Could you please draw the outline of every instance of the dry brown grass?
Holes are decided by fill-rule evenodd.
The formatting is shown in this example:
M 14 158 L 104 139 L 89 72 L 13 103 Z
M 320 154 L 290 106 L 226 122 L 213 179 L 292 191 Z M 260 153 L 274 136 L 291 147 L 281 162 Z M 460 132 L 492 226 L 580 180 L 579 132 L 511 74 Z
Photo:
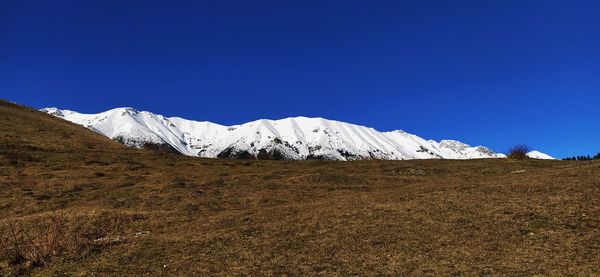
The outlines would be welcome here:
M 92 251 L 59 254 L 24 272 L 35 275 L 394 275 L 598 275 L 600 267 L 600 166 L 598 162 L 491 160 L 366 161 L 348 162 L 306 161 L 299 162 L 210 160 L 126 149 L 77 126 L 29 110 L 0 105 L 0 209 L 7 218 L 34 230 L 45 230 L 38 219 L 53 213 L 65 213 L 70 223 L 95 226 L 109 243 Z M 50 131 L 44 136 L 37 136 L 36 124 Z M 90 141 L 78 140 L 80 132 L 90 136 Z M 63 132 L 74 132 L 70 139 L 63 139 Z M 11 122 L 27 126 L 18 129 Z M 7 221 L 0 221 L 3 229 Z

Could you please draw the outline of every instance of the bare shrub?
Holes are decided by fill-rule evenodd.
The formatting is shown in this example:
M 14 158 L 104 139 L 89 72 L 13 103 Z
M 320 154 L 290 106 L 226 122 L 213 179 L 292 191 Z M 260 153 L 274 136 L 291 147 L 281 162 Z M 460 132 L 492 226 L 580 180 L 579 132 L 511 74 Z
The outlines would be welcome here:
M 94 229 L 94 225 L 84 224 L 81 221 L 69 222 L 66 216 L 62 214 L 53 214 L 41 220 L 43 225 L 41 228 L 27 227 L 21 223 L 15 222 L 11 220 L 7 220 L 5 228 L 0 229 L 0 264 L 4 263 L 13 274 L 18 274 L 24 271 L 41 265 L 55 257 L 82 255 L 93 249 L 100 247 L 103 242 L 98 235 L 101 233 Z M 2 267 L 0 267 L 0 273 L 2 273 Z
M 21 228 L 17 227 L 10 221 L 7 228 L 0 231 L 0 259 L 8 265 L 11 266 L 24 263 L 26 259 L 27 248 L 27 244 L 25 236 Z
M 528 158 L 527 153 L 531 151 L 530 147 L 526 145 L 517 145 L 515 146 L 514 146 L 509 149 L 507 157 L 510 159 L 523 160 Z

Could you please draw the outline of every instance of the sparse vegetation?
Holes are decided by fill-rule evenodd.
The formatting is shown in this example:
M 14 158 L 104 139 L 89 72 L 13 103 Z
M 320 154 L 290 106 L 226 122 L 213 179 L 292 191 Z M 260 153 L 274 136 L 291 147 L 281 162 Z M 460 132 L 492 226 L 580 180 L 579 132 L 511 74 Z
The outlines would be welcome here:
M 563 160 L 582 161 L 599 160 L 600 160 L 600 153 L 597 154 L 593 156 L 588 155 L 584 155 L 576 156 L 565 158 L 563 158 Z
M 62 214 L 56 213 L 43 218 L 36 219 L 34 224 L 30 223 L 27 227 L 22 223 L 13 221 L 9 216 L 4 222 L 0 224 L 0 273 L 3 275 L 16 275 L 33 268 L 42 266 L 53 259 L 58 258 L 81 256 L 94 249 L 98 248 L 106 242 L 101 240 L 100 233 L 95 229 L 99 226 L 89 225 L 84 225 L 79 222 L 71 222 Z
M 523 145 L 518 145 L 511 147 L 508 151 L 507 157 L 510 159 L 521 160 L 528 159 L 527 153 L 531 151 L 532 150 L 529 146 L 525 145 L 521 144 Z

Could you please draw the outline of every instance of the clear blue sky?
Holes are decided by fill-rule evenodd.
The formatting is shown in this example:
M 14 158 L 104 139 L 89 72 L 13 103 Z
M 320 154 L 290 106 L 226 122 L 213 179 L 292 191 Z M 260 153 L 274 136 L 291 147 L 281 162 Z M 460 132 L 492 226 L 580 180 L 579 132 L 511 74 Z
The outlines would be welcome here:
M 489 146 L 501 152 L 514 144 L 524 143 L 557 157 L 600 152 L 600 1 L 524 1 L 332 1 L 59 1 L 0 0 L 0 97 L 37 108 L 51 106 L 86 112 L 98 112 L 118 106 L 129 106 L 166 115 L 226 124 L 236 124 L 260 118 L 275 119 L 297 115 L 317 116 L 370 126 L 382 131 L 401 129 L 432 139 L 448 138 Z

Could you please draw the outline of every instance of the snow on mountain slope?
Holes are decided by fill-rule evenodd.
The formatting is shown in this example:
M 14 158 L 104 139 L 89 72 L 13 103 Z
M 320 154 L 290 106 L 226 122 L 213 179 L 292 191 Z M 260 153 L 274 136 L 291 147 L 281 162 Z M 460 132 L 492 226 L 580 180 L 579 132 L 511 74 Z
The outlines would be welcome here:
M 183 133 L 165 117 L 147 112 L 139 112 L 131 108 L 118 108 L 97 114 L 81 114 L 73 111 L 65 110 L 59 110 L 55 108 L 41 109 L 49 113 L 67 120 L 84 126 L 108 137 L 119 141 L 129 146 L 142 147 L 145 143 L 162 144 L 168 144 L 181 153 L 188 155 L 194 155 L 189 151 L 184 139 Z
M 162 145 L 168 145 L 183 154 L 201 157 L 279 159 L 297 160 L 306 159 L 331 159 L 335 160 L 380 159 L 398 160 L 403 159 L 425 159 L 438 158 L 451 159 L 496 158 L 505 156 L 482 146 L 472 147 L 459 141 L 445 140 L 438 142 L 421 138 L 403 131 L 382 132 L 363 126 L 320 118 L 295 117 L 276 120 L 258 120 L 235 126 L 225 126 L 208 122 L 200 122 L 174 117 L 170 118 L 144 111 L 137 111 L 131 108 L 118 108 L 97 114 L 82 114 L 72 111 L 46 107 L 43 111 L 84 126 L 130 146 L 142 147 L 147 143 Z
M 531 151 L 526 154 L 529 157 L 535 159 L 545 159 L 554 160 L 555 158 L 547 154 L 534 150 L 535 151 Z

